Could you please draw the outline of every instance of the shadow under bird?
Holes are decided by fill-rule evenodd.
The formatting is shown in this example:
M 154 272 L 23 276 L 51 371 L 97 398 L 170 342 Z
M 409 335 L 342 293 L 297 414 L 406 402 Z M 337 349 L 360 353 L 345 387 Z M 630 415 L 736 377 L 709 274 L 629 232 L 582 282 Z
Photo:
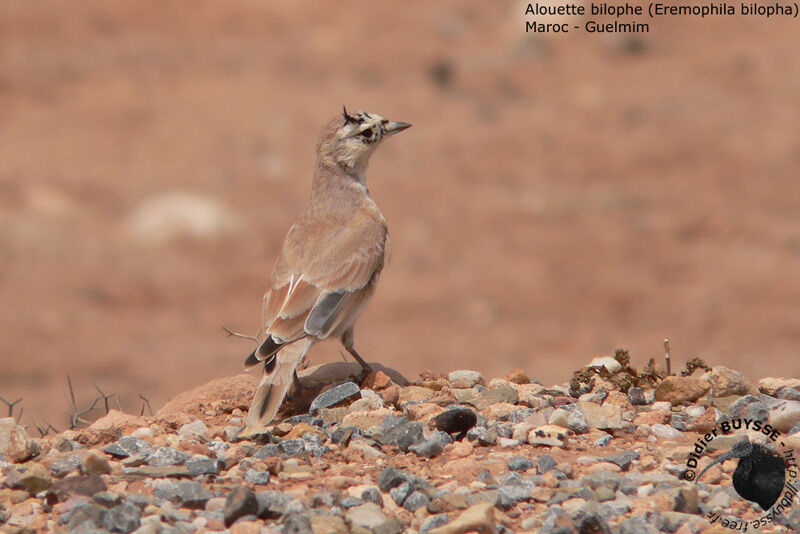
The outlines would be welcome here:
M 734 488 L 743 499 L 756 503 L 765 511 L 769 510 L 781 495 L 785 482 L 785 465 L 782 458 L 771 453 L 762 446 L 745 439 L 732 446 L 730 450 L 717 458 L 701 471 L 696 478 L 696 483 L 704 473 L 713 466 L 734 458 L 738 458 L 739 462 L 732 477 Z
M 316 162 L 310 199 L 299 219 L 289 230 L 271 276 L 268 289 L 263 299 L 263 340 L 245 361 L 245 370 L 263 364 L 263 375 L 254 396 L 242 435 L 257 433 L 273 420 L 293 382 L 297 382 L 296 369 L 311 346 L 319 340 L 338 339 L 367 373 L 372 369 L 354 349 L 354 325 L 374 292 L 380 274 L 388 258 L 389 240 L 387 223 L 366 187 L 366 171 L 370 157 L 384 139 L 410 127 L 409 123 L 390 121 L 378 115 L 361 111 L 350 115 L 345 108 L 342 114 L 328 122 L 322 129 L 316 148 Z

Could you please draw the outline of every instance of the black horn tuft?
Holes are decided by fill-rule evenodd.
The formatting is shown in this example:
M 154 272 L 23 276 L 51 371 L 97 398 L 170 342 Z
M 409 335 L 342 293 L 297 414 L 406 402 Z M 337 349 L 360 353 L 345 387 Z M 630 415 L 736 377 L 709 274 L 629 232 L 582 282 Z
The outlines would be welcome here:
M 343 116 L 346 123 L 356 123 L 359 121 L 356 117 L 349 115 L 347 111 L 345 106 L 343 104 Z

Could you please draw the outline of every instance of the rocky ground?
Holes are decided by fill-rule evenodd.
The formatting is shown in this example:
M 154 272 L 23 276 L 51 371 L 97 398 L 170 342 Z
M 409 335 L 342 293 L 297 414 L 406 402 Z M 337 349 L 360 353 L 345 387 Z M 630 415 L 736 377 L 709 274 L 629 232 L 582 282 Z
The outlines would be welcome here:
M 743 374 L 725 367 L 706 368 L 701 361 L 691 362 L 681 375 L 668 376 L 653 363 L 640 372 L 629 367 L 625 351 L 597 359 L 578 372 L 568 384 L 545 387 L 518 371 L 487 381 L 479 372 L 462 370 L 443 375 L 424 373 L 413 385 L 389 369 L 374 372 L 359 385 L 347 376 L 356 371 L 350 364 L 336 364 L 306 371 L 300 376 L 305 388 L 287 406 L 282 420 L 262 434 L 245 439 L 238 437 L 255 379 L 250 374 L 218 380 L 180 395 L 150 418 L 113 411 L 85 428 L 34 438 L 12 418 L 0 419 L 0 530 L 11 533 L 32 532 L 252 532 L 377 533 L 424 532 L 442 534 L 466 532 L 621 533 L 722 533 L 730 530 L 705 518 L 710 512 L 753 520 L 763 514 L 758 506 L 740 498 L 731 485 L 735 461 L 711 468 L 696 485 L 682 477 L 693 442 L 723 420 L 741 417 L 765 419 L 781 432 L 785 446 L 800 451 L 800 379 L 766 378 L 752 384 Z M 800 527 L 800 505 L 795 504 L 770 531 L 789 532 Z M 729 448 L 736 438 L 728 435 L 716 444 L 717 451 Z

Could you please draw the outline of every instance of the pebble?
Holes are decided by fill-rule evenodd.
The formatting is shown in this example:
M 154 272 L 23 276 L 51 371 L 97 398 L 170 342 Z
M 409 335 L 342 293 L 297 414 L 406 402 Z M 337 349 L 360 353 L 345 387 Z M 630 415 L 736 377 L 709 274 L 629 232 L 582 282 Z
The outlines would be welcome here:
M 471 370 L 457 370 L 449 373 L 448 377 L 451 387 L 465 389 L 484 384 L 483 376 L 480 372 Z
M 437 416 L 434 420 L 435 427 L 439 430 L 451 434 L 457 434 L 466 435 L 466 432 L 475 426 L 477 422 L 477 416 L 473 410 L 463 407 L 458 407 L 448 410 Z
M 316 397 L 312 402 L 308 412 L 312 415 L 316 415 L 321 408 L 329 408 L 360 394 L 360 388 L 355 382 L 346 382 L 324 392 Z
M 161 499 L 167 500 L 182 507 L 191 508 L 203 508 L 208 500 L 213 496 L 205 486 L 201 483 L 193 481 L 182 481 L 180 482 L 168 482 L 157 487 L 155 491 L 155 496 Z
M 153 448 L 151 444 L 145 440 L 130 436 L 124 436 L 115 443 L 110 445 L 103 450 L 115 458 L 126 458 L 132 456 L 140 455 L 147 456 L 153 453 Z
M 527 471 L 533 467 L 533 462 L 530 458 L 522 456 L 513 456 L 507 463 L 509 470 L 514 471 Z
M 224 503 L 223 513 L 225 525 L 228 527 L 241 517 L 249 515 L 257 515 L 259 511 L 259 504 L 254 493 L 247 488 L 242 486 L 238 486 L 231 491 L 226 497 Z
M 664 439 L 678 439 L 684 436 L 682 432 L 670 426 L 661 424 L 655 424 L 651 426 L 651 431 L 653 435 L 659 438 Z
M 202 421 L 198 419 L 184 425 L 180 427 L 178 431 L 178 435 L 180 436 L 192 438 L 198 436 L 202 438 L 206 437 L 208 430 L 206 424 Z

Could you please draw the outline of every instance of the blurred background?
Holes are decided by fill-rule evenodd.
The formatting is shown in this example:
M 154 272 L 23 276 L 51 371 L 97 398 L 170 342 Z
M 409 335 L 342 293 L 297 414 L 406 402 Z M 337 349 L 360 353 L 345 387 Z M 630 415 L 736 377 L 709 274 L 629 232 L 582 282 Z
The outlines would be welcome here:
M 800 375 L 800 59 L 795 22 L 744 18 L 658 19 L 649 34 L 525 36 L 522 2 L 448 0 L 436 2 L 89 1 L 81 2 L 6 0 L 0 3 L 0 394 L 9 401 L 23 396 L 26 411 L 63 429 L 68 411 L 66 374 L 70 372 L 79 404 L 91 402 L 95 385 L 119 395 L 124 410 L 139 413 L 142 395 L 151 395 L 154 409 L 186 388 L 238 372 L 251 343 L 226 337 L 221 326 L 253 334 L 260 328 L 261 297 L 280 244 L 308 196 L 317 131 L 343 104 L 415 124 L 411 130 L 386 142 L 372 159 L 368 185 L 389 223 L 394 256 L 355 334 L 359 352 L 416 378 L 421 370 L 479 369 L 491 378 L 519 366 L 546 383 L 561 383 L 593 356 L 628 347 L 636 366 L 663 354 L 662 339 L 670 337 L 676 365 L 696 356 L 745 371 L 751 377 Z M 313 352 L 313 364 L 341 359 L 339 346 L 325 343 Z

